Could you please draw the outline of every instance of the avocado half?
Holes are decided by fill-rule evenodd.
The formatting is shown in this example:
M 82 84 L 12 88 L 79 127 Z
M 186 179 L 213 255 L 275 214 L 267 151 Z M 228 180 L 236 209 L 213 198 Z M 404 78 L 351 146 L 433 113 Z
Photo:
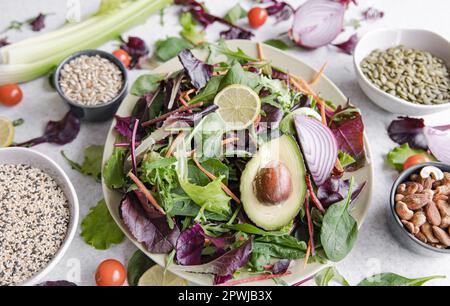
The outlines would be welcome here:
M 258 226 L 266 230 L 277 230 L 290 223 L 299 212 L 303 204 L 306 191 L 305 172 L 305 166 L 301 152 L 296 142 L 291 136 L 284 135 L 276 139 L 272 140 L 261 146 L 259 150 L 247 164 L 245 169 L 242 174 L 240 186 L 241 198 L 245 212 L 252 221 Z M 278 203 L 264 203 L 259 200 L 256 193 L 255 180 L 260 170 L 275 162 L 276 163 L 280 162 L 284 164 L 288 170 L 290 174 L 292 185 L 292 190 L 289 196 L 284 200 Z

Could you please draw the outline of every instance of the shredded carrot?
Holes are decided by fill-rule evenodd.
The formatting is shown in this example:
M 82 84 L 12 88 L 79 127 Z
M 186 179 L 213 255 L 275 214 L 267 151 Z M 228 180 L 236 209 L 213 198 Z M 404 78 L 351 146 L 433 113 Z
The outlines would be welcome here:
M 192 156 L 192 158 L 199 169 L 207 176 L 212 180 L 216 180 L 218 178 L 217 177 L 205 169 L 198 161 L 195 156 L 195 152 Z M 239 204 L 241 203 L 238 197 L 222 182 L 220 183 L 221 187 L 225 193 L 227 193 L 235 202 Z
M 319 103 L 322 121 L 323 125 L 327 125 L 327 123 L 325 109 L 326 106 L 324 102 L 311 88 L 305 81 L 298 77 L 294 75 L 290 74 L 291 82 L 300 90 L 312 96 Z
M 131 172 L 129 172 L 128 175 L 131 179 L 136 184 L 138 188 L 145 196 L 148 200 L 158 211 L 164 215 L 165 215 L 165 212 L 157 202 L 150 192 L 140 180 Z
M 261 116 L 262 115 L 258 114 L 254 122 L 254 126 L 257 127 L 259 124 L 261 120 Z
M 181 95 L 179 98 L 179 99 L 181 103 L 182 103 L 184 107 L 188 107 L 189 105 L 184 99 Z M 190 113 L 192 113 L 192 110 L 190 109 L 187 111 Z
M 305 269 L 308 263 L 309 258 L 311 253 L 311 246 L 310 241 L 308 241 L 308 245 L 305 256 L 304 262 L 303 269 Z
M 326 67 L 328 63 L 326 61 L 321 67 L 319 71 L 317 72 L 313 78 L 309 83 L 309 85 L 315 85 L 320 79 L 323 74 Z
M 170 146 L 167 151 L 165 155 L 166 158 L 171 156 L 173 152 L 174 151 L 176 146 L 179 142 L 180 141 L 185 137 L 185 135 L 184 131 L 183 131 L 179 133 Z
M 308 173 L 305 177 L 306 182 L 307 184 L 307 188 L 309 192 L 309 195 L 319 211 L 322 213 L 325 213 L 325 210 L 322 205 L 320 201 L 317 197 L 314 192 L 309 174 Z
M 194 90 L 196 89 L 191 89 L 187 91 L 181 96 L 185 96 L 184 97 L 188 102 L 190 99 L 190 94 L 196 91 Z
M 142 123 L 141 125 L 144 126 L 148 126 L 153 124 L 164 120 L 172 115 L 176 114 L 177 113 L 184 112 L 191 109 L 203 106 L 204 103 L 203 102 L 200 102 L 189 105 L 183 106 L 177 109 L 166 113 L 160 116 L 150 120 Z
M 262 45 L 259 41 L 257 44 L 257 51 L 259 60 L 263 60 L 264 57 L 262 47 Z
M 240 284 L 253 282 L 275 278 L 286 276 L 292 274 L 290 273 L 292 272 L 288 271 L 287 272 L 279 274 L 266 274 L 253 276 L 248 278 L 229 281 L 219 285 L 220 286 L 231 286 L 240 285 Z

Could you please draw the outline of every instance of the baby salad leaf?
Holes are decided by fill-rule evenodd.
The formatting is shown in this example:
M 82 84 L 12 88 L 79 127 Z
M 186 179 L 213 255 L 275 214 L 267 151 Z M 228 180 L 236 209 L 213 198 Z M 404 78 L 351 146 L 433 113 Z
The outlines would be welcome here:
M 354 179 L 353 176 L 350 180 L 347 197 L 343 200 L 330 206 L 327 210 L 324 216 L 320 236 L 320 240 L 326 255 L 328 259 L 335 262 L 343 259 L 352 249 L 358 234 L 358 229 L 356 220 L 349 214 L 348 209 L 351 199 Z
M 392 121 L 388 128 L 388 134 L 391 139 L 395 142 L 401 145 L 401 144 L 408 143 L 411 148 L 416 149 L 422 149 L 426 150 L 428 148 L 427 141 L 424 134 L 424 129 L 425 125 L 424 120 L 420 118 L 398 117 L 397 119 Z
M 199 31 L 197 28 L 197 24 L 194 20 L 191 13 L 189 12 L 183 12 L 180 16 L 180 23 L 182 27 L 182 31 L 180 33 L 181 36 L 192 44 L 197 46 L 202 44 L 205 40 L 205 32 L 203 31 Z
M 261 229 L 251 224 L 247 223 L 241 223 L 239 224 L 225 224 L 224 227 L 231 230 L 236 231 L 238 231 L 250 234 L 265 236 L 281 236 L 286 234 L 284 232 L 272 231 L 268 232 Z
M 264 43 L 273 47 L 277 48 L 281 50 L 285 50 L 289 49 L 289 47 L 284 41 L 277 39 L 270 39 L 265 41 L 264 42 Z
M 431 280 L 435 279 L 439 279 L 446 278 L 445 276 L 433 276 L 411 279 L 407 278 L 394 273 L 380 273 L 382 274 L 377 274 L 363 280 L 357 286 L 421 286 L 425 283 Z
M 177 242 L 176 249 L 176 254 L 177 262 L 181 265 L 197 265 L 201 264 L 201 258 L 202 252 L 205 242 L 205 237 L 204 232 L 201 226 L 197 223 L 191 228 L 186 230 L 181 233 Z
M 253 89 L 259 85 L 259 77 L 255 74 L 244 70 L 238 62 L 234 62 L 232 66 L 222 80 L 219 87 L 219 91 L 226 87 L 233 84 L 238 84 L 245 85 Z
M 243 50 L 238 48 L 236 51 L 229 49 L 227 45 L 226 44 L 225 40 L 221 39 L 217 44 L 213 44 L 209 45 L 210 51 L 210 55 L 208 59 L 208 63 L 211 63 L 216 62 L 218 56 L 221 55 L 225 56 L 230 62 L 237 60 L 238 61 L 242 63 L 249 62 L 253 62 L 258 61 L 257 59 L 250 56 L 246 54 Z
M 342 167 L 345 168 L 350 165 L 356 162 L 356 160 L 350 155 L 340 150 L 339 149 L 338 154 L 339 161 Z
M 421 154 L 426 156 L 431 160 L 436 160 L 433 156 L 429 154 L 425 151 L 421 149 L 413 149 L 407 144 L 409 143 L 405 143 L 401 145 L 396 147 L 387 154 L 387 160 L 390 166 L 395 169 L 399 171 L 402 171 L 404 162 L 411 156 L 418 154 Z
M 81 235 L 86 243 L 100 250 L 106 250 L 113 244 L 118 244 L 122 242 L 125 236 L 112 217 L 109 212 L 104 199 L 103 199 L 98 202 L 96 206 L 90 209 L 89 213 L 86 215 L 81 224 Z
M 221 82 L 222 82 L 223 76 L 219 75 L 217 76 L 213 76 L 205 87 L 194 97 L 190 100 L 190 103 L 194 103 L 202 101 L 207 102 L 211 101 L 217 94 L 218 93 Z
M 284 259 L 299 259 L 304 257 L 307 247 L 305 242 L 297 240 L 294 236 L 285 235 L 283 236 L 264 236 L 256 239 L 253 243 L 253 251 L 260 254 L 265 254 L 272 257 Z
M 238 3 L 230 9 L 225 16 L 224 19 L 233 24 L 237 21 L 247 16 L 247 12 L 244 8 L 243 10 L 242 6 Z
M 135 82 L 133 84 L 130 93 L 133 95 L 138 96 L 142 96 L 146 94 L 147 93 L 155 91 L 158 87 L 160 82 L 165 79 L 165 76 L 161 74 L 146 74 L 137 78 Z
M 140 277 L 151 267 L 156 264 L 149 257 L 140 250 L 137 250 L 130 259 L 127 266 L 127 278 L 129 286 L 137 286 Z
M 331 280 L 332 281 L 333 280 L 344 286 L 350 286 L 350 285 L 346 279 L 339 273 L 335 267 L 328 267 L 323 269 L 315 275 L 314 279 L 317 286 L 328 286 Z
M 111 189 L 117 189 L 121 188 L 125 186 L 126 182 L 123 169 L 124 169 L 124 163 L 126 155 L 126 150 L 122 148 L 115 148 L 111 156 L 104 166 L 103 173 L 103 177 L 106 185 Z
M 64 151 L 60 151 L 62 155 L 73 169 L 79 172 L 84 175 L 91 176 L 97 181 L 101 181 L 101 173 L 102 161 L 103 149 L 104 149 L 103 145 L 91 145 L 84 150 L 84 159 L 81 165 L 78 163 L 69 159 L 65 154 Z
M 189 77 L 192 85 L 197 89 L 202 89 L 208 82 L 212 76 L 213 72 L 213 66 L 208 64 L 204 63 L 195 57 L 190 50 L 186 49 L 178 53 L 178 58 L 183 66 L 186 73 Z
M 158 40 L 156 43 L 156 50 L 155 52 L 157 59 L 164 62 L 177 56 L 179 52 L 185 49 L 191 48 L 191 44 L 183 38 L 173 37 L 169 37 L 164 40 Z

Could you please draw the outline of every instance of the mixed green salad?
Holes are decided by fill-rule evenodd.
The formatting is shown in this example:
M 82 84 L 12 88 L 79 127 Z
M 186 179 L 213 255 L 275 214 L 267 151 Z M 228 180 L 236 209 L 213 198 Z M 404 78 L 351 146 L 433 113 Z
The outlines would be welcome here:
M 144 75 L 138 78 L 130 91 L 139 98 L 130 117 L 115 117 L 116 141 L 113 152 L 103 169 L 103 179 L 107 186 L 122 193 L 120 215 L 129 232 L 151 253 L 168 254 L 167 265 L 175 263 L 184 271 L 211 274 L 214 278 L 214 284 L 242 282 L 247 280 L 229 281 L 243 272 L 252 274 L 251 281 L 271 278 L 278 282 L 283 282 L 280 277 L 290 273 L 289 268 L 292 260 L 303 259 L 305 263 L 341 260 L 350 252 L 357 237 L 358 229 L 356 221 L 349 212 L 352 202 L 365 186 L 365 182 L 357 182 L 348 174 L 344 180 L 343 175 L 363 167 L 365 163 L 363 136 L 364 127 L 359 110 L 350 104 L 337 107 L 313 91 L 312 86 L 320 80 L 321 70 L 312 80 L 307 81 L 274 66 L 259 53 L 259 58 L 253 58 L 239 49 L 231 51 L 224 42 L 209 46 L 209 55 L 206 61 L 201 61 L 188 50 L 183 50 L 177 57 L 184 68 L 169 75 Z

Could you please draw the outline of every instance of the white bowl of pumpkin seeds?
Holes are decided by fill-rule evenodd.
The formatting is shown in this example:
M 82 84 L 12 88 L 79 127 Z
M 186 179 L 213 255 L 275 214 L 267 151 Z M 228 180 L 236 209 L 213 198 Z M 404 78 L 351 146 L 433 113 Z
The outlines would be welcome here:
M 40 282 L 50 270 L 54 268 L 61 259 L 72 241 L 77 229 L 79 214 L 79 203 L 74 187 L 65 173 L 56 163 L 43 154 L 28 148 L 0 148 L 0 282 L 0 286 L 29 285 L 34 285 Z
M 354 52 L 354 65 L 359 85 L 365 94 L 376 104 L 391 113 L 417 116 L 450 110 L 450 42 L 439 35 L 428 30 L 412 29 L 380 29 L 365 34 L 358 43 Z

